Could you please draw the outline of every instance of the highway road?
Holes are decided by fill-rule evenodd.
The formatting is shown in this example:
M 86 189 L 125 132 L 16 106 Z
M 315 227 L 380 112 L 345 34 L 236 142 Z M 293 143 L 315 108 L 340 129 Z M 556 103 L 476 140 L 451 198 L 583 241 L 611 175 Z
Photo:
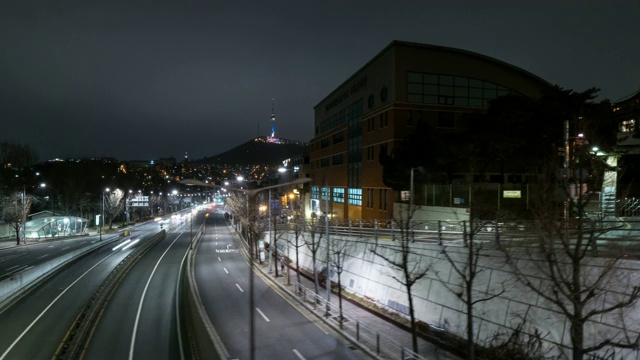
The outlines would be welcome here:
M 150 236 L 161 230 L 156 222 L 150 222 L 131 228 L 131 237 L 118 235 L 114 237 L 104 236 L 102 241 L 105 245 L 71 263 L 53 275 L 45 282 L 3 310 L 0 316 L 2 331 L 0 338 L 0 359 L 51 359 L 56 352 L 70 326 L 82 308 L 91 298 L 107 276 L 123 259 Z M 97 241 L 97 236 L 49 242 L 22 247 L 23 252 L 1 251 L 0 256 L 3 264 L 9 262 L 20 267 L 28 266 L 46 253 L 49 258 L 79 246 L 84 246 Z M 184 223 L 171 226 L 184 229 Z M 125 243 L 134 245 L 115 247 Z
M 84 355 L 86 359 L 180 359 L 182 355 L 177 315 L 177 288 L 182 261 L 189 250 L 191 239 L 191 224 L 190 219 L 183 221 L 174 221 L 168 228 L 166 237 L 153 247 L 138 261 L 119 285 L 103 312 Z M 194 219 L 194 230 L 196 224 L 198 220 Z
M 318 319 L 305 315 L 306 311 L 300 312 L 294 303 L 288 301 L 273 288 L 269 286 L 261 276 L 254 276 L 254 305 L 250 308 L 249 266 L 240 252 L 237 244 L 227 224 L 219 212 L 212 212 L 207 223 L 204 235 L 198 246 L 195 261 L 195 273 L 197 285 L 207 314 L 225 346 L 230 358 L 239 359 L 353 359 L 368 358 L 360 351 L 352 348 L 335 334 Z M 255 334 L 253 355 L 251 351 L 250 333 L 251 324 L 249 311 L 253 311 Z
M 300 311 L 274 288 L 270 287 L 259 275 L 254 277 L 254 305 L 251 310 L 254 316 L 255 345 L 252 357 L 250 344 L 249 267 L 220 212 L 210 212 L 207 218 L 202 212 L 192 225 L 188 219 L 176 219 L 165 225 L 166 237 L 152 247 L 131 269 L 119 284 L 102 312 L 98 323 L 92 330 L 84 355 L 84 359 L 183 359 L 182 343 L 178 323 L 176 290 L 181 267 L 191 245 L 191 229 L 197 229 L 202 220 L 206 219 L 205 231 L 196 254 L 195 269 L 197 284 L 207 313 L 225 345 L 230 358 L 245 359 L 358 359 L 367 357 L 334 333 L 318 319 Z M 71 263 L 0 313 L 3 334 L 0 338 L 0 359 L 51 359 L 58 350 L 70 326 L 110 273 L 126 256 L 160 230 L 159 223 L 151 222 L 131 228 L 131 236 L 102 237 L 105 245 Z M 0 261 L 6 274 L 16 267 L 20 268 L 79 246 L 85 246 L 98 241 L 96 236 L 49 242 L 28 247 L 27 252 L 0 252 Z
M 64 270 L 57 273 L 43 284 L 27 294 L 0 314 L 0 322 L 3 330 L 0 339 L 0 359 L 50 359 L 54 354 L 70 325 L 77 315 L 79 311 L 89 300 L 97 288 L 111 271 L 131 250 L 121 251 L 111 251 L 112 246 L 128 239 L 124 237 L 110 244 L 105 241 L 105 245 L 67 266 Z
M 80 237 L 49 241 L 10 248 L 0 250 L 0 281 L 47 261 L 55 257 L 61 256 L 87 246 L 98 241 L 98 236 L 91 236 L 87 237 Z M 103 241 L 107 241 L 108 237 L 106 234 Z

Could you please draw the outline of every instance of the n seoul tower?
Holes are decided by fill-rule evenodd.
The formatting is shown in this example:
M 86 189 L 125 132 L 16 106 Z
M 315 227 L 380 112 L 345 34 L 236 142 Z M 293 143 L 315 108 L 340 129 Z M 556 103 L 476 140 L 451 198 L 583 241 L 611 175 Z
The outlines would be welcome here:
M 275 119 L 276 121 L 275 113 L 275 109 L 274 105 L 275 99 L 272 99 L 272 104 L 271 123 L 271 137 L 274 138 L 275 138 Z

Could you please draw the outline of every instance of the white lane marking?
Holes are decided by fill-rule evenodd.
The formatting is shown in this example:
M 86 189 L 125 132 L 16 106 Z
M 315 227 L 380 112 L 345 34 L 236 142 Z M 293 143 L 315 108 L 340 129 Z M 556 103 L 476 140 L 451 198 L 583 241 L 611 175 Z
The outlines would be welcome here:
M 180 237 L 184 233 L 182 233 L 176 237 L 176 238 L 165 250 L 161 256 L 156 263 L 148 279 L 141 296 L 134 324 L 133 331 L 131 338 L 131 342 L 129 354 L 129 360 L 133 359 L 133 355 L 135 346 L 135 339 L 139 322 L 141 312 L 147 290 L 157 268 L 164 257 L 169 250 Z
M 221 258 L 219 257 L 218 256 L 218 260 L 221 261 Z
M 37 258 L 39 259 L 49 256 L 49 254 L 45 254 L 40 256 Z
M 114 253 L 111 253 L 101 260 L 94 265 L 81 275 L 67 287 L 46 307 L 25 329 L 13 342 L 5 351 L 0 357 L 0 360 L 3 360 L 17 343 L 17 342 L 21 340 L 24 336 L 35 324 L 63 295 L 73 286 L 79 281 L 88 273 L 112 255 Z
M 306 360 L 302 355 L 297 349 L 293 349 L 294 354 L 301 360 Z
M 21 266 L 19 265 L 16 265 L 12 266 L 6 269 L 6 270 L 10 270 L 16 267 Z
M 223 268 L 226 274 L 227 273 L 228 274 L 229 273 L 227 269 L 225 268 Z
M 61 251 L 71 248 L 68 246 L 63 248 L 62 247 Z
M 236 287 L 242 292 L 244 292 L 242 288 L 241 289 L 240 285 L 236 284 Z
M 264 313 L 258 308 L 256 308 L 257 312 L 264 318 L 266 322 L 270 322 L 270 319 L 266 317 Z

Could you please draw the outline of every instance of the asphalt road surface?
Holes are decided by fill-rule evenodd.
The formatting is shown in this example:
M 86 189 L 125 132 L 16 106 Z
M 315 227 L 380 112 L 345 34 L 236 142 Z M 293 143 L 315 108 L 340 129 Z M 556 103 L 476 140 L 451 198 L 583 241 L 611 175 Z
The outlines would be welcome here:
M 227 224 L 220 213 L 214 211 L 207 221 L 204 235 L 197 249 L 195 261 L 195 274 L 198 288 L 207 314 L 225 346 L 230 358 L 237 359 L 354 359 L 367 358 L 361 351 L 352 348 L 329 330 L 320 320 L 307 316 L 272 288 L 259 276 L 254 276 L 254 300 L 252 305 L 250 299 L 251 295 L 249 266 L 241 254 Z M 254 351 L 252 355 L 250 311 L 253 312 L 254 326 Z
M 150 222 L 131 228 L 131 236 L 102 237 L 103 246 L 69 264 L 0 313 L 0 359 L 51 359 L 60 345 L 70 326 L 84 305 L 88 302 L 105 279 L 111 272 L 136 246 L 117 246 L 126 242 L 131 243 L 138 239 L 138 245 L 151 235 L 160 231 L 158 223 Z M 19 267 L 32 263 L 45 254 L 49 257 L 57 256 L 61 253 L 96 242 L 99 238 L 95 237 L 77 238 L 22 247 L 20 252 L 1 251 L 0 255 L 4 263 L 11 262 L 14 267 L 18 261 Z M 123 327 L 118 327 L 114 334 L 124 337 Z M 175 224 L 174 228 L 185 228 L 185 224 Z M 166 342 L 166 339 L 158 337 L 159 341 Z M 95 358 L 107 358 L 98 354 Z M 164 313 L 173 316 L 174 312 Z M 6 254 L 22 254 L 16 256 Z

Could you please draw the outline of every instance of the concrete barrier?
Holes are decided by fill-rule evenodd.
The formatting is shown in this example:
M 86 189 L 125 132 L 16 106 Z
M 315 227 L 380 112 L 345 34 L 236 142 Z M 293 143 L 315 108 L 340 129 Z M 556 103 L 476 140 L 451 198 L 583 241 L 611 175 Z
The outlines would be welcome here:
M 194 237 L 192 250 L 187 258 L 186 267 L 186 282 L 183 286 L 183 290 L 181 294 L 184 306 L 183 313 L 181 317 L 186 324 L 185 328 L 188 329 L 188 337 L 191 341 L 192 355 L 192 359 L 228 359 L 229 355 L 228 351 L 208 318 L 200 297 L 195 278 L 193 263 L 197 247 L 202 235 L 203 228 L 202 226 Z

